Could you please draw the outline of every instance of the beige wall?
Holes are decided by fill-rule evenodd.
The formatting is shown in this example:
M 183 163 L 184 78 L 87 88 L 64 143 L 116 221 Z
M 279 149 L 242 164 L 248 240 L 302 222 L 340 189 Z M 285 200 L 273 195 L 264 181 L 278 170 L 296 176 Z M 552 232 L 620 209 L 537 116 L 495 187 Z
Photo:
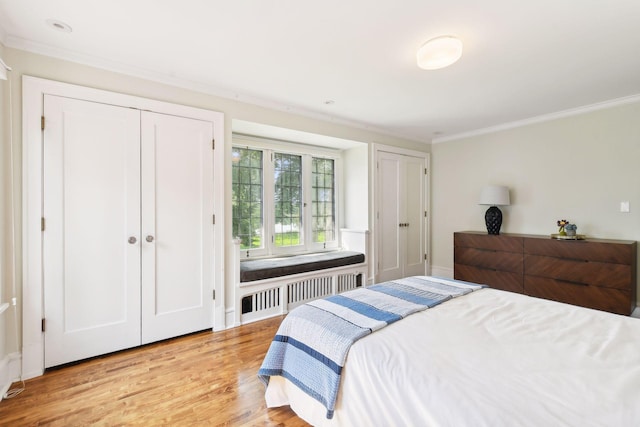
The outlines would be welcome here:
M 8 121 L 5 117 L 8 107 L 8 81 L 4 81 L 0 80 L 0 139 L 1 143 L 0 148 L 0 179 L 2 184 L 1 191 L 2 196 L 0 199 L 0 222 L 3 226 L 0 229 L 0 267 L 0 304 L 9 300 L 11 285 L 10 258 L 4 255 L 10 251 L 9 243 L 7 237 L 10 230 L 8 222 L 8 216 L 10 204 L 6 196 L 10 194 L 9 153 L 9 132 L 6 125 Z M 8 316 L 10 312 L 6 311 L 0 317 L 0 355 L 0 362 L 4 359 L 8 352 L 6 349 L 6 337 L 8 333 L 5 320 Z M 0 43 L 0 57 L 5 59 L 4 50 L 4 46 Z
M 369 177 L 368 170 L 368 150 L 367 146 L 363 146 L 346 150 L 343 154 L 343 172 L 342 177 L 343 183 L 341 201 L 344 208 L 343 213 L 343 227 L 358 230 L 364 230 L 369 229 L 368 223 L 369 219 L 367 207 L 369 205 L 368 190 Z
M 485 230 L 484 213 L 487 207 L 477 205 L 481 186 L 488 184 L 507 185 L 511 191 L 511 206 L 502 208 L 504 219 L 502 231 L 515 233 L 546 234 L 557 232 L 556 220 L 565 219 L 577 224 L 579 233 L 593 237 L 632 240 L 640 240 L 640 102 L 638 102 L 455 141 L 439 143 L 432 146 L 432 266 L 444 269 L 453 269 L 453 232 L 465 230 Z M 620 213 L 620 201 L 630 201 L 631 213 Z
M 398 138 L 362 129 L 293 114 L 283 111 L 256 106 L 204 93 L 177 87 L 49 57 L 5 47 L 1 51 L 4 61 L 14 69 L 11 75 L 14 91 L 14 105 L 13 109 L 14 137 L 16 144 L 16 177 L 21 177 L 21 130 L 21 77 L 27 75 L 127 94 L 222 112 L 225 114 L 225 155 L 230 158 L 231 136 L 231 125 L 233 118 L 367 143 L 379 143 L 428 152 L 429 146 L 423 143 Z M 0 212 L 6 214 L 8 207 L 8 180 L 4 144 L 3 145 L 3 166 L 2 173 L 3 191 L 0 201 L 2 208 Z M 10 262 L 11 250 L 9 245 L 5 244 L 2 256 L 3 277 L 2 290 L 6 296 L 10 285 L 6 279 L 6 263 Z M 225 207 L 226 218 L 225 229 L 229 230 L 225 240 L 230 242 L 231 216 L 230 192 L 228 192 Z M 18 179 L 16 187 L 18 230 L 21 230 L 21 183 Z M 20 231 L 18 231 L 18 245 L 16 253 L 18 260 L 18 283 L 21 283 L 21 252 Z M 8 338 L 4 353 L 15 352 L 18 347 L 9 334 L 3 333 Z M 8 122 L 8 112 L 3 109 L 0 119 L 4 125 Z M 231 170 L 230 164 L 225 173 L 225 179 L 230 182 Z M 7 141 L 8 133 L 3 125 L 3 140 Z M 9 321 L 2 332 L 11 331 Z M 0 231 L 6 234 L 9 229 L 4 220 L 5 227 Z M 19 302 L 21 297 L 21 290 L 19 286 L 18 292 Z M 5 356 L 0 351 L 0 360 Z

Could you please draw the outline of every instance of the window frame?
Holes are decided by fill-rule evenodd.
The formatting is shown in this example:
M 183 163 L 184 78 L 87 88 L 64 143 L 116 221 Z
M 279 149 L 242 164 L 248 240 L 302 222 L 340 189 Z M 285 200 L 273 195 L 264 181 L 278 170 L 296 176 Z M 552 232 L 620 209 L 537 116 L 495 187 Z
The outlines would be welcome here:
M 340 239 L 341 188 L 343 184 L 341 179 L 342 155 L 341 150 L 302 144 L 272 140 L 242 135 L 233 135 L 232 147 L 255 150 L 261 150 L 263 154 L 263 195 L 262 200 L 263 214 L 263 247 L 251 249 L 241 249 L 242 258 L 251 258 L 282 255 L 287 255 L 334 250 L 338 248 Z M 275 206 L 274 202 L 275 188 L 274 165 L 273 157 L 275 153 L 298 155 L 302 157 L 302 191 L 303 199 L 301 236 L 304 242 L 300 245 L 281 247 L 275 246 Z M 330 159 L 334 161 L 334 185 L 335 237 L 334 241 L 317 243 L 312 241 L 312 164 L 312 158 Z M 233 197 L 233 181 L 230 181 L 231 197 Z

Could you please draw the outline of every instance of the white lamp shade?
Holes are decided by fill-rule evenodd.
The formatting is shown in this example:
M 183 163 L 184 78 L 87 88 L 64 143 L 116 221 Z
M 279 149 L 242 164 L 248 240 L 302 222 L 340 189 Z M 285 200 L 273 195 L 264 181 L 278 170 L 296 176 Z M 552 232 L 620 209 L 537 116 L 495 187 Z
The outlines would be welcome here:
M 479 204 L 482 205 L 501 206 L 505 206 L 510 205 L 510 200 L 509 191 L 508 187 L 504 186 L 499 186 L 492 185 L 483 187 L 480 196 Z
M 434 70 L 446 67 L 458 61 L 462 55 L 462 50 L 463 46 L 461 40 L 451 36 L 442 36 L 426 41 L 419 49 L 417 53 L 417 66 L 426 70 Z

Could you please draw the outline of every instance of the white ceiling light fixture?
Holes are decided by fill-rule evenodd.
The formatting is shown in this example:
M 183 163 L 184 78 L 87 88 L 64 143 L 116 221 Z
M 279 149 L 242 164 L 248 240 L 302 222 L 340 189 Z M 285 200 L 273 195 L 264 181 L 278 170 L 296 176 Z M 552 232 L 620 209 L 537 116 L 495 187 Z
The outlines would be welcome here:
M 429 40 L 420 47 L 417 53 L 417 64 L 421 69 L 430 70 L 440 69 L 451 65 L 460 59 L 462 55 L 463 46 L 461 40 L 453 36 L 441 36 Z

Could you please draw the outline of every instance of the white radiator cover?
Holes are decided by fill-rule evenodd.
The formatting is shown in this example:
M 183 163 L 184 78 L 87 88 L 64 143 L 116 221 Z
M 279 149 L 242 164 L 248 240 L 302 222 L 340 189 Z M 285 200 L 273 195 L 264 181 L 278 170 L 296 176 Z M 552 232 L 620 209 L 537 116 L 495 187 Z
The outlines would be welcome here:
M 366 281 L 365 274 L 358 269 L 353 271 L 339 272 L 329 272 L 325 274 L 316 274 L 312 277 L 304 278 L 288 282 L 281 283 L 268 288 L 244 295 L 241 300 L 241 323 L 243 324 L 287 313 L 294 308 L 307 302 L 344 292 L 365 285 Z

